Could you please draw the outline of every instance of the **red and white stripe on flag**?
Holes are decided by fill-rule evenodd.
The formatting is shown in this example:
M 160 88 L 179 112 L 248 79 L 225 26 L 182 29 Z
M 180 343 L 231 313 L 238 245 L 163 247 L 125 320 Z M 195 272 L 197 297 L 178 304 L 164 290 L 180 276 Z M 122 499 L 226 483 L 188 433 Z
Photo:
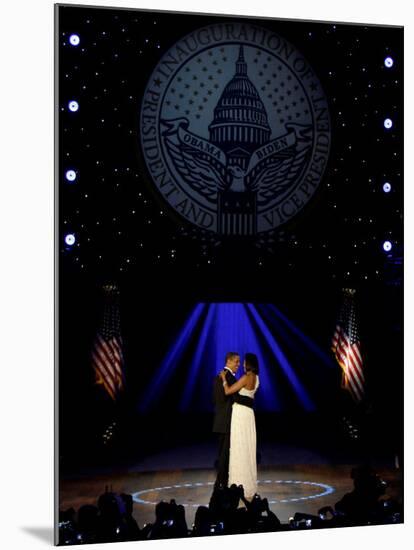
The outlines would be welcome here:
M 124 384 L 122 366 L 123 360 L 122 355 L 121 344 L 118 337 L 112 337 L 107 341 L 98 333 L 92 351 L 92 357 L 93 367 L 95 371 L 97 384 L 102 384 L 113 400 L 115 400 L 118 394 L 123 388 Z
M 350 392 L 355 401 L 361 401 L 365 393 L 365 378 L 363 370 L 363 362 L 359 340 L 352 343 L 349 337 L 341 326 L 337 324 L 332 342 L 332 349 L 338 362 L 342 369 L 342 387 Z

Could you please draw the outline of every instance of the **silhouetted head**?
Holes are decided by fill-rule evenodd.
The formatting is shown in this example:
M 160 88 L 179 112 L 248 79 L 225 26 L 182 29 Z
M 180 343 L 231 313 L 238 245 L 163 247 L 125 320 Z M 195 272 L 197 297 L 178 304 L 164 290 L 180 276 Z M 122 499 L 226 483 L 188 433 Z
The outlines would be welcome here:
M 101 517 L 106 521 L 117 521 L 121 517 L 121 513 L 118 500 L 116 495 L 112 493 L 104 493 L 99 497 L 98 502 L 98 506 L 100 513 Z
M 228 495 L 230 508 L 236 510 L 238 506 L 240 500 L 241 494 L 241 487 L 237 486 L 236 484 L 232 484 L 229 489 L 229 491 Z
M 156 505 L 155 510 L 156 517 L 157 521 L 161 521 L 161 522 L 166 520 L 171 519 L 171 505 L 165 501 L 161 501 Z
M 208 507 L 204 506 L 199 506 L 197 509 L 195 516 L 194 524 L 196 529 L 199 529 L 206 526 L 209 526 L 211 522 L 211 513 Z
M 122 493 L 120 496 L 124 503 L 125 504 L 126 512 L 129 515 L 131 515 L 133 511 L 133 499 L 131 494 L 128 494 Z

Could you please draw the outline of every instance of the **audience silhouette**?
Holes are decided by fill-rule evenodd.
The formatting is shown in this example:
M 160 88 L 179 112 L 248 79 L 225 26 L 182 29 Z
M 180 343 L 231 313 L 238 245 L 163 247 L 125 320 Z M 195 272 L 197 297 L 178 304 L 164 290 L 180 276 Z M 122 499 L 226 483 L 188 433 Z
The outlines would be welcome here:
M 107 491 L 98 498 L 97 505 L 83 505 L 77 512 L 72 508 L 59 513 L 59 544 L 78 544 L 125 541 L 130 540 L 160 539 L 253 533 L 300 529 L 361 525 L 399 523 L 403 521 L 401 505 L 393 499 L 384 497 L 387 485 L 369 466 L 361 466 L 350 471 L 354 486 L 352 491 L 346 494 L 332 506 L 325 506 L 318 511 L 318 516 L 299 512 L 286 524 L 282 524 L 275 514 L 270 510 L 268 499 L 255 495 L 251 502 L 245 499 L 243 487 L 234 485 L 230 487 L 215 487 L 208 506 L 199 506 L 196 512 L 193 526 L 190 530 L 187 525 L 184 506 L 179 504 L 173 499 L 168 502 L 162 501 L 155 506 L 155 520 L 140 529 L 133 515 L 133 499 L 131 495 L 123 493 L 119 495 Z

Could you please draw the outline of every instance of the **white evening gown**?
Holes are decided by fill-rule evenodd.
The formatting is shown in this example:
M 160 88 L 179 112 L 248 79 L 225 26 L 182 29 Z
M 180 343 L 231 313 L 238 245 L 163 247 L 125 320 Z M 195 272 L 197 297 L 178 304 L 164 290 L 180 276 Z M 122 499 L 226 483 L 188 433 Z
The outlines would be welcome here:
M 234 403 L 232 407 L 230 442 L 229 473 L 229 479 L 228 484 L 229 488 L 232 484 L 243 485 L 245 497 L 250 501 L 257 491 L 257 474 L 256 451 L 256 430 L 254 410 L 246 406 Z M 253 398 L 259 386 L 259 377 L 257 376 L 254 390 L 240 389 L 239 394 Z

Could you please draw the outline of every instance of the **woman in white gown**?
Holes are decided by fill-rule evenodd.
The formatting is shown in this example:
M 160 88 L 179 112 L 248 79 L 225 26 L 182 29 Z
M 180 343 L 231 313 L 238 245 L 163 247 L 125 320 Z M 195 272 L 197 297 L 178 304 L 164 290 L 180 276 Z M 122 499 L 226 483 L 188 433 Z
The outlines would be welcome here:
M 237 403 L 233 403 L 232 409 L 230 439 L 229 478 L 228 484 L 229 488 L 232 484 L 243 485 L 245 498 L 250 501 L 257 491 L 256 435 L 255 417 L 253 408 Z M 241 395 L 247 396 L 253 399 L 256 392 L 259 386 L 258 365 L 257 355 L 250 353 L 246 353 L 244 361 L 244 368 L 245 374 L 234 384 L 228 387 L 225 377 L 224 370 L 221 374 L 224 390 L 227 395 L 233 394 L 237 392 Z

